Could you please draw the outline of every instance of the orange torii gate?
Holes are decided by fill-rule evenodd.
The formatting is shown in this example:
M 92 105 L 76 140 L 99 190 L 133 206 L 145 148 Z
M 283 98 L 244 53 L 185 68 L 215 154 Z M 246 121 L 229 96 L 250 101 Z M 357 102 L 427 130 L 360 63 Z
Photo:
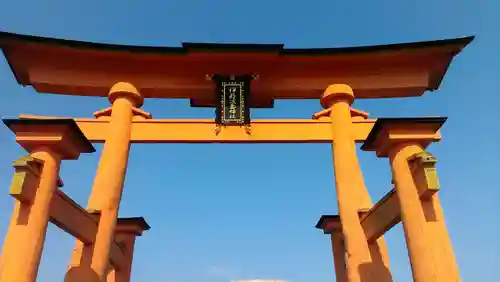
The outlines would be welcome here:
M 416 97 L 438 88 L 452 59 L 472 41 L 472 37 L 435 41 L 363 47 L 311 49 L 288 49 L 278 44 L 229 44 L 183 43 L 181 47 L 150 47 L 103 44 L 22 35 L 0 32 L 0 46 L 19 84 L 32 86 L 39 93 L 108 97 L 111 107 L 93 113 L 95 118 L 68 118 L 21 115 L 18 119 L 5 119 L 4 123 L 15 133 L 17 142 L 30 154 L 14 162 L 15 171 L 10 194 L 17 200 L 0 259 L 0 282 L 34 282 L 36 278 L 48 222 L 52 222 L 77 239 L 65 281 L 84 281 L 129 282 L 135 238 L 150 228 L 143 218 L 117 218 L 131 143 L 331 143 L 339 215 L 323 215 L 316 226 L 331 235 L 337 281 L 392 281 L 387 250 L 383 234 L 397 223 L 403 223 L 414 281 L 460 281 L 459 274 L 437 194 L 439 187 L 435 168 L 436 158 L 424 150 L 429 144 L 440 140 L 439 130 L 446 119 L 441 117 L 372 119 L 364 112 L 350 107 L 355 99 Z M 87 207 L 83 208 L 57 188 L 63 185 L 58 173 L 62 160 L 76 160 L 81 153 L 93 153 L 92 143 L 105 143 Z M 369 197 L 358 162 L 355 143 L 363 143 L 362 149 L 389 158 L 393 174 L 394 189 L 374 205 Z M 250 108 L 272 108 L 275 99 L 319 99 L 325 110 L 314 114 L 311 120 L 251 120 Z M 151 114 L 140 109 L 146 98 L 190 99 L 192 107 L 215 107 L 216 119 L 153 119 Z

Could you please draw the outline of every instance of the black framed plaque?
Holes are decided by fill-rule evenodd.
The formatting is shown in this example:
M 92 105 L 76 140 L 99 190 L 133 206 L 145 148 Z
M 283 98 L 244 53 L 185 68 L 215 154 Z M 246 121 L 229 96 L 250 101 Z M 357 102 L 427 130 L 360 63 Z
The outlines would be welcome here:
M 211 78 L 216 84 L 216 95 L 219 102 L 216 108 L 216 123 L 220 125 L 250 125 L 250 108 L 248 104 L 250 93 L 250 86 L 253 76 L 249 75 L 239 76 L 215 75 Z

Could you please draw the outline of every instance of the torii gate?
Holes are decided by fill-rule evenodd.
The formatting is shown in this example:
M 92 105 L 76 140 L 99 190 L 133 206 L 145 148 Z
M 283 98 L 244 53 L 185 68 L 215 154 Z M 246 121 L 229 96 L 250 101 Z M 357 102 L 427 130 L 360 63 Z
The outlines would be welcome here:
M 461 281 L 437 194 L 439 187 L 435 166 L 436 159 L 425 150 L 429 144 L 440 140 L 439 129 L 447 119 L 441 117 L 372 119 L 364 112 L 350 107 L 355 99 L 416 97 L 438 88 L 452 59 L 472 41 L 473 37 L 434 41 L 363 47 L 312 49 L 288 49 L 276 44 L 211 44 L 185 43 L 180 47 L 149 47 L 102 44 L 5 33 L 0 33 L 0 46 L 19 84 L 32 86 L 39 93 L 108 97 L 111 107 L 95 112 L 93 118 L 65 118 L 21 115 L 18 119 L 5 119 L 4 123 L 15 133 L 17 142 L 30 154 L 14 162 L 15 173 L 10 192 L 16 203 L 0 260 L 0 282 L 34 282 L 36 278 L 48 222 L 52 222 L 77 239 L 65 281 L 86 281 L 129 282 L 135 238 L 150 227 L 142 218 L 117 218 L 131 143 L 331 143 L 339 215 L 323 215 L 316 226 L 331 235 L 337 281 L 392 281 L 384 233 L 399 222 L 403 224 L 414 281 Z M 76 160 L 81 153 L 95 152 L 91 143 L 105 143 L 87 208 L 82 208 L 56 187 L 64 185 L 58 174 L 62 160 Z M 366 189 L 358 161 L 355 143 L 363 143 L 362 149 L 390 159 L 395 188 L 373 205 Z M 325 110 L 315 114 L 311 120 L 250 120 L 250 108 L 272 107 L 275 99 L 319 99 Z M 189 98 L 193 107 L 216 107 L 216 119 L 153 119 L 151 114 L 140 109 L 146 98 Z

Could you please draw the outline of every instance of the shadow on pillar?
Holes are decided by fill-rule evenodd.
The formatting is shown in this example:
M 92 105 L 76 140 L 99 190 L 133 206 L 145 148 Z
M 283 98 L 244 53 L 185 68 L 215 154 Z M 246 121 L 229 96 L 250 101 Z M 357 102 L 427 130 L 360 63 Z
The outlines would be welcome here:
M 65 276 L 64 281 L 65 282 L 101 282 L 98 275 L 95 272 L 90 266 L 77 266 L 69 269 Z
M 32 207 L 31 203 L 24 203 L 22 202 L 20 203 L 21 207 L 19 210 L 19 212 L 18 217 L 16 221 L 17 225 L 21 225 L 25 226 L 28 224 L 29 216 L 31 212 L 31 207 Z
M 385 265 L 382 257 L 381 252 L 377 244 L 370 244 L 370 251 L 372 262 L 359 265 L 359 269 L 360 279 L 361 282 L 370 281 L 393 281 L 392 275 L 390 271 Z
M 427 222 L 435 222 L 439 221 L 435 208 L 433 204 L 434 197 L 430 199 L 432 200 L 426 201 L 421 201 L 422 209 L 423 207 L 424 215 L 425 217 Z
M 382 270 L 377 264 L 373 263 L 364 263 L 366 264 L 361 264 L 359 267 L 360 280 L 361 282 L 376 281 L 390 281 L 392 280 L 392 276 L 389 270 L 390 269 L 385 268 Z M 373 272 L 377 272 L 376 274 Z

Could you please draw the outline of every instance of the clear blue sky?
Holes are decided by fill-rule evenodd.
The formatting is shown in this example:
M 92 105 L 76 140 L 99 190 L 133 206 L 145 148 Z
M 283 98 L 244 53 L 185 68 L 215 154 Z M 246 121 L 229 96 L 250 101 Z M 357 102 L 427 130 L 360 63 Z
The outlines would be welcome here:
M 500 281 L 499 211 L 499 161 L 498 143 L 500 132 L 496 115 L 499 104 L 500 55 L 499 6 L 498 1 L 431 1 L 263 1 L 76 1 L 54 1 L 4 1 L 0 10 L 0 29 L 5 31 L 69 39 L 132 45 L 177 46 L 183 42 L 283 43 L 288 47 L 333 47 L 384 44 L 477 35 L 476 40 L 454 61 L 439 91 L 414 99 L 371 101 L 356 101 L 355 106 L 377 117 L 449 116 L 443 130 L 443 141 L 429 148 L 439 159 L 442 204 L 464 281 Z M 138 240 L 133 269 L 133 281 L 152 282 L 185 282 L 192 281 L 223 282 L 238 278 L 286 279 L 295 282 L 321 282 L 334 281 L 331 249 L 328 237 L 313 227 L 320 215 L 337 213 L 330 145 L 216 145 L 175 145 L 133 145 L 120 215 L 145 217 L 153 228 Z M 3 57 L 0 61 L 0 117 L 15 117 L 22 113 L 44 115 L 90 117 L 93 112 L 108 106 L 107 99 L 41 95 L 17 84 Z M 24 154 L 8 129 L 0 128 L 0 242 L 6 234 L 13 201 L 7 194 L 13 172 L 11 162 Z M 38 281 L 61 281 L 75 240 L 50 225 Z M 99 156 L 95 153 L 62 165 L 62 173 L 66 192 L 80 204 L 86 205 Z M 377 159 L 372 153 L 360 152 L 359 156 L 367 185 L 375 201 L 390 189 L 390 171 L 387 159 Z M 399 225 L 387 234 L 393 274 L 397 282 L 412 281 L 402 229 Z M 157 117 L 212 117 L 212 110 L 190 108 L 188 101 L 147 100 L 143 108 Z M 320 109 L 319 102 L 278 101 L 274 109 L 253 111 L 253 118 L 295 117 L 307 118 Z M 229 175 L 221 175 L 218 168 L 221 154 L 238 156 L 246 161 L 242 170 L 236 170 Z

